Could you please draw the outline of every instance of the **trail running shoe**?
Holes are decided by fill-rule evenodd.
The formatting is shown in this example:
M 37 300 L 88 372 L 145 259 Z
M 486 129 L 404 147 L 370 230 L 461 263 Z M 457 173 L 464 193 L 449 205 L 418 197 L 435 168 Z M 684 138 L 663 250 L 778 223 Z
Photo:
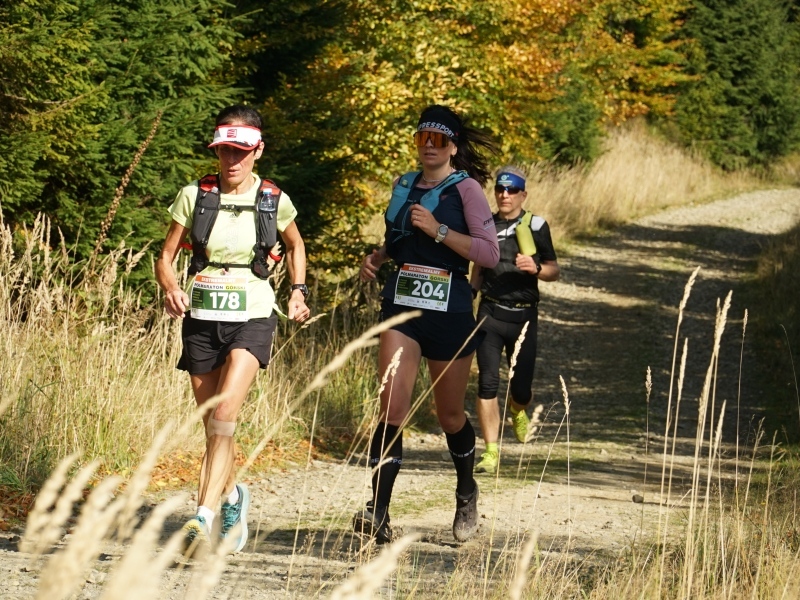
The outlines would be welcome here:
M 478 518 L 477 503 L 479 492 L 477 484 L 473 479 L 475 487 L 474 491 L 469 495 L 465 497 L 456 493 L 456 510 L 453 525 L 453 534 L 456 541 L 462 542 L 466 541 L 475 534 L 478 528 Z
M 393 538 L 388 511 L 388 507 L 378 506 L 376 508 L 371 500 L 364 510 L 360 511 L 354 516 L 353 523 L 353 528 L 356 533 L 375 538 L 376 542 L 380 544 L 392 542 Z
M 221 522 L 220 539 L 225 540 L 233 532 L 237 538 L 230 540 L 233 553 L 241 551 L 247 542 L 248 536 L 247 518 L 250 502 L 250 496 L 248 488 L 243 484 L 236 484 L 239 494 L 239 499 L 234 505 L 227 502 L 222 502 L 220 514 Z M 240 523 L 242 525 L 234 531 L 233 531 Z
M 208 548 L 210 541 L 210 534 L 208 526 L 204 517 L 196 515 L 184 524 L 181 530 L 184 537 L 184 555 L 189 556 L 196 554 L 201 547 Z
M 516 414 L 512 416 L 513 429 L 517 440 L 521 443 L 526 443 L 530 421 L 525 410 L 521 410 Z
M 486 473 L 495 474 L 499 467 L 499 453 L 495 450 L 486 450 L 481 456 L 480 462 L 476 465 L 475 470 L 476 473 Z

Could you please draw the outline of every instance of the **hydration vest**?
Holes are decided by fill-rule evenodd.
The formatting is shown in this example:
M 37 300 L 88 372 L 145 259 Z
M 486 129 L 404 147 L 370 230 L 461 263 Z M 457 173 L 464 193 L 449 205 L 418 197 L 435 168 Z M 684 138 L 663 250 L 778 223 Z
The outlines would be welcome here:
M 262 179 L 253 206 L 245 206 L 221 203 L 218 174 L 210 174 L 200 179 L 193 215 L 192 225 L 190 234 L 192 255 L 188 273 L 193 276 L 209 266 L 227 269 L 232 268 L 250 268 L 254 275 L 261 279 L 268 279 L 270 270 L 266 260 L 268 256 L 277 262 L 281 259 L 270 252 L 277 241 L 277 216 L 278 204 L 281 191 L 271 180 Z M 221 263 L 210 261 L 207 256 L 206 250 L 211 232 L 220 210 L 231 211 L 238 214 L 243 211 L 252 211 L 257 213 L 256 245 L 253 247 L 254 257 L 250 264 Z
M 409 172 L 400 177 L 394 187 L 389 205 L 385 213 L 386 235 L 386 249 L 389 256 L 398 264 L 413 263 L 439 267 L 462 274 L 468 273 L 469 262 L 445 245 L 435 243 L 433 239 L 425 235 L 415 235 L 419 231 L 411 225 L 409 217 L 410 208 L 416 202 L 433 213 L 440 205 L 440 198 L 447 198 L 458 191 L 445 191 L 469 176 L 464 170 L 452 173 L 435 187 L 424 191 L 418 189 L 414 192 L 414 187 L 421 177 L 422 172 Z M 454 231 L 464 233 L 469 232 L 459 202 L 457 215 L 451 210 L 449 215 L 439 215 L 440 220 L 444 217 L 446 224 Z
M 421 176 L 422 172 L 410 172 L 400 177 L 393 190 L 389 205 L 385 213 L 385 218 L 388 223 L 395 224 L 398 214 L 404 206 L 408 212 L 408 197 L 415 184 Z M 466 171 L 457 171 L 452 173 L 435 187 L 430 189 L 421 197 L 419 204 L 431 212 L 438 206 L 441 193 L 445 188 L 457 183 L 468 177 Z M 405 224 L 401 222 L 401 230 L 391 230 L 392 241 L 396 241 L 405 236 L 413 233 L 412 228 L 406 229 Z
M 481 269 L 484 278 L 482 290 L 485 295 L 497 300 L 512 302 L 538 302 L 538 279 L 533 275 L 522 271 L 516 267 L 516 256 L 520 251 L 516 230 L 521 227 L 527 227 L 534 233 L 539 232 L 545 223 L 543 218 L 527 211 L 522 215 L 511 221 L 501 220 L 505 229 L 502 240 L 498 237 L 500 253 L 500 260 L 493 269 Z M 495 227 L 500 228 L 495 220 Z

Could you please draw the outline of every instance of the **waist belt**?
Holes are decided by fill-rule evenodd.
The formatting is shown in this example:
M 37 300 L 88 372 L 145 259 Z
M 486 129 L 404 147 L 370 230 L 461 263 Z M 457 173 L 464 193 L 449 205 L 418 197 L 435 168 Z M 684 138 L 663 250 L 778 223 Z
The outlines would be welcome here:
M 538 301 L 533 303 L 517 302 L 496 299 L 486 295 L 482 295 L 482 300 L 502 306 L 509 308 L 521 308 L 519 309 L 537 307 L 538 305 Z

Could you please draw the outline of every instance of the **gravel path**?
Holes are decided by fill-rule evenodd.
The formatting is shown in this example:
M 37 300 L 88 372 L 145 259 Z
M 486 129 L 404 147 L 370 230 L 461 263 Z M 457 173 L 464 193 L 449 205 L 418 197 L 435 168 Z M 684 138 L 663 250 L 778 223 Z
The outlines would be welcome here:
M 739 395 L 739 367 L 744 307 L 736 293 L 744 277 L 753 272 L 759 249 L 767 240 L 800 222 L 800 190 L 759 191 L 704 205 L 672 209 L 561 250 L 562 280 L 543 286 L 534 403 L 544 406 L 538 438 L 521 446 L 507 430 L 503 442 L 503 466 L 500 478 L 480 478 L 482 526 L 478 537 L 463 545 L 454 544 L 451 532 L 454 479 L 443 435 L 419 434 L 407 437 L 404 467 L 396 486 L 392 523 L 422 537 L 402 556 L 400 573 L 387 580 L 378 595 L 393 598 L 393 589 L 412 590 L 417 598 L 456 594 L 469 574 L 473 588 L 485 580 L 492 590 L 499 572 L 481 570 L 489 553 L 493 566 L 513 563 L 515 548 L 530 535 L 538 534 L 539 559 L 552 565 L 585 563 L 587 571 L 654 531 L 660 509 L 659 488 L 664 425 L 678 306 L 691 272 L 701 267 L 686 308 L 680 337 L 688 339 L 689 353 L 679 432 L 674 499 L 689 488 L 698 399 L 711 354 L 717 300 L 734 291 L 726 332 L 722 339 L 714 411 L 727 399 L 726 440 L 734 442 L 738 396 L 742 439 L 762 403 L 757 387 L 749 383 L 750 361 L 745 360 Z M 347 464 L 316 461 L 248 481 L 254 498 L 249 521 L 255 535 L 245 551 L 231 558 L 210 597 L 255 599 L 328 596 L 334 587 L 375 554 L 349 531 L 349 519 L 365 498 L 369 487 L 363 456 L 354 456 Z M 15 532 L 0 533 L 0 598 L 34 598 L 38 578 L 47 561 L 34 562 L 18 551 Z M 127 549 L 109 544 L 95 565 L 77 598 L 100 598 L 104 583 Z M 178 563 L 163 575 L 158 598 L 192 598 L 192 563 Z M 167 523 L 165 538 L 191 514 L 192 498 Z M 652 368 L 652 391 L 648 406 L 645 389 L 646 368 Z M 560 377 L 564 378 L 571 405 L 566 416 Z M 634 492 L 643 496 L 644 503 L 632 502 Z

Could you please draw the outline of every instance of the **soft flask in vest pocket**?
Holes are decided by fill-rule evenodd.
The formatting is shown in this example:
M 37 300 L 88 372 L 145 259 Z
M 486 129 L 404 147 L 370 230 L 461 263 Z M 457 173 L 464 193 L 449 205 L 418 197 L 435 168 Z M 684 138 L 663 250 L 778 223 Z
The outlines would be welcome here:
M 521 254 L 529 256 L 536 254 L 536 248 L 531 229 L 531 223 L 532 213 L 526 212 L 518 224 L 515 230 L 516 237 L 519 248 Z
M 257 242 L 254 252 L 255 256 L 252 265 L 252 271 L 258 278 L 265 279 L 270 275 L 270 270 L 266 260 L 271 250 L 277 242 L 277 198 L 272 189 L 262 184 L 262 192 L 257 205 L 258 216 L 257 220 L 259 231 Z

